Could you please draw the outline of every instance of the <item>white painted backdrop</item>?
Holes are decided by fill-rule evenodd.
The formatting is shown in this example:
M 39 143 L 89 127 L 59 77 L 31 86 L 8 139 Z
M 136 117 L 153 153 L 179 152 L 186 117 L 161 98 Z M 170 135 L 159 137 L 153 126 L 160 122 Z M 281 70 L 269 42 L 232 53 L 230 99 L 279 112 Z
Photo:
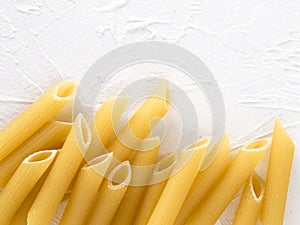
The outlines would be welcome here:
M 0 128 L 4 127 L 7 123 L 52 85 L 63 78 L 74 78 L 79 80 L 92 63 L 102 55 L 110 50 L 128 43 L 144 40 L 159 40 L 178 44 L 188 49 L 201 58 L 215 76 L 222 90 L 226 106 L 226 126 L 230 133 L 232 146 L 238 145 L 250 139 L 271 131 L 275 116 L 279 116 L 296 144 L 296 150 L 287 205 L 285 224 L 290 225 L 297 225 L 300 219 L 300 168 L 298 148 L 300 133 L 300 1 L 258 0 L 249 1 L 225 0 L 189 0 L 185 1 L 175 0 L 94 0 L 90 1 L 78 0 L 2 0 L 0 4 Z M 222 220 L 222 224 L 226 224 L 226 220 Z

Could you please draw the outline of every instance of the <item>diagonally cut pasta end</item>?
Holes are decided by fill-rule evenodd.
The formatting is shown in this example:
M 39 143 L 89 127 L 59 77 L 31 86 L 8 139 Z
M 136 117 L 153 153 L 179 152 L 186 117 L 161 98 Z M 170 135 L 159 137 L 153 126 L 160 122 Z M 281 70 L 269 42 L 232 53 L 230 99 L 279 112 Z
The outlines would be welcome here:
M 155 166 L 153 171 L 153 175 L 150 181 L 150 184 L 155 184 L 163 181 L 169 178 L 172 173 L 172 172 L 178 161 L 178 155 L 173 153 L 172 153 L 163 157 Z
M 210 138 L 204 138 L 191 145 L 185 150 L 183 151 L 192 151 L 204 148 L 207 148 L 210 142 Z
M 113 154 L 111 151 L 110 153 L 104 154 L 95 158 L 92 160 L 88 162 L 86 166 L 81 169 L 86 170 L 87 170 L 91 169 L 95 171 L 100 175 L 104 177 L 109 166 L 113 158 Z
M 89 127 L 83 115 L 80 112 L 74 122 L 73 126 L 76 139 L 80 149 L 83 151 L 81 152 L 85 152 L 89 146 L 91 142 L 91 132 Z
M 111 160 L 113 155 L 113 152 L 109 152 L 111 153 L 104 154 L 97 157 L 88 162 L 88 165 L 85 167 L 90 168 L 94 168 L 98 166 L 99 164 L 106 163 L 106 162 Z
M 160 138 L 158 137 L 152 137 L 142 140 L 142 142 L 140 148 L 139 147 L 138 151 L 143 152 L 151 151 L 156 148 L 159 148 L 160 144 Z
M 177 154 L 172 153 L 163 157 L 157 164 L 154 170 L 154 174 L 164 173 L 167 170 L 174 167 L 177 162 L 178 158 Z
M 131 167 L 129 161 L 124 161 L 113 169 L 109 175 L 108 178 L 108 188 L 111 190 L 116 190 L 124 187 L 129 185 L 131 178 Z
M 210 142 L 210 138 L 203 138 L 198 141 L 187 147 L 181 152 L 179 156 L 179 160 L 175 168 L 174 169 L 173 174 L 177 173 L 180 170 L 185 166 L 192 157 L 196 156 L 196 158 L 200 157 L 201 159 L 199 162 L 199 167 L 198 169 L 200 170 L 207 148 Z
M 52 161 L 55 157 L 58 152 L 57 150 L 45 150 L 37 152 L 36 152 L 30 155 L 25 159 L 24 159 L 23 163 L 27 164 L 36 163 L 41 163 L 49 161 Z
M 206 157 L 205 157 L 200 169 L 200 171 L 203 171 L 209 167 L 214 161 L 217 156 L 221 150 L 222 149 L 226 150 L 228 161 L 230 158 L 230 150 L 229 137 L 229 133 L 226 131 L 222 137 L 213 147 L 208 153 L 207 151 Z
M 262 201 L 264 194 L 264 184 L 262 180 L 257 174 L 253 173 L 250 178 L 249 181 L 250 189 L 254 200 L 258 203 Z
M 281 123 L 279 118 L 276 118 L 276 119 L 274 127 L 274 135 L 280 134 L 281 135 L 285 138 L 287 146 L 288 145 L 292 147 L 290 148 L 295 148 L 294 142 L 292 140 L 290 136 L 289 136 L 284 128 Z
M 62 101 L 68 101 L 73 99 L 75 95 L 77 88 L 77 81 L 73 80 L 66 80 L 61 82 L 57 85 L 56 86 L 53 95 L 54 95 L 54 99 Z
M 271 143 L 271 139 L 269 138 L 262 138 L 264 139 L 260 139 L 253 141 L 246 145 L 242 147 L 241 151 L 243 151 L 248 152 L 246 151 L 253 152 L 260 152 L 265 151 L 269 148 Z

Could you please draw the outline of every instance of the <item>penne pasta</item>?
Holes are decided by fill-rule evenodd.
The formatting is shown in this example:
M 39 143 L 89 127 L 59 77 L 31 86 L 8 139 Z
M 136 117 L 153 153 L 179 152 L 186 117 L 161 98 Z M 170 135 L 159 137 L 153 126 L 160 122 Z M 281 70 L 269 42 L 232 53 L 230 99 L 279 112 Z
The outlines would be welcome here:
M 0 162 L 7 156 L 28 139 L 32 135 L 48 122 L 52 120 L 55 115 L 68 103 L 73 100 L 74 95 L 76 88 L 76 82 L 69 80 L 61 82 L 45 94 L 23 112 L 6 127 L 0 132 Z
M 14 216 L 10 223 L 10 225 L 27 225 L 27 216 L 30 209 L 35 199 L 38 194 L 48 175 L 50 170 L 51 170 L 53 163 L 47 168 L 47 169 L 34 187 L 30 193 L 23 202 L 22 204 L 17 211 Z
M 66 137 L 71 129 L 72 125 L 71 123 L 56 121 L 51 121 L 43 127 L 32 136 L 25 142 L 3 160 L 0 163 L 0 187 L 4 187 L 5 185 L 18 167 L 23 160 L 29 155 L 39 150 L 46 149 L 60 149 Z
M 85 158 L 80 167 L 83 167 L 85 163 L 92 160 L 96 157 L 106 153 L 105 146 L 110 138 L 114 132 L 115 127 L 119 120 L 127 104 L 128 100 L 129 99 L 122 97 L 107 99 L 101 106 L 95 116 L 93 121 L 90 125 L 90 129 L 92 137 L 91 142 L 87 151 L 84 158 Z M 76 178 L 78 177 L 78 173 L 77 173 L 68 189 L 70 191 L 72 190 L 75 184 Z M 120 162 L 116 160 L 113 160 L 110 165 L 109 170 L 115 166 Z M 100 174 L 103 176 L 105 174 Z
M 146 189 L 138 209 L 136 215 L 134 222 L 134 225 L 136 225 L 147 224 L 148 220 L 149 220 L 152 213 L 166 185 L 168 180 L 166 178 L 165 180 L 161 179 L 161 178 L 169 177 L 171 174 L 177 162 L 177 157 L 175 154 L 171 154 L 166 156 L 157 164 L 155 169 L 154 170 L 154 174 L 157 175 L 153 180 L 151 185 L 146 187 Z M 163 180 L 158 183 L 153 182 L 157 180 Z M 155 179 L 156 177 L 160 178 L 160 179 Z
M 41 225 L 43 224 L 48 225 L 58 206 L 63 197 L 66 192 L 80 165 L 83 159 L 83 155 L 84 155 L 90 143 L 91 139 L 90 131 L 88 126 L 83 116 L 79 114 L 74 122 L 73 127 L 68 136 L 47 178 L 42 188 L 32 206 L 29 212 L 27 220 L 28 224 Z
M 151 149 L 147 151 L 137 151 L 134 156 L 132 160 L 132 180 L 136 176 L 141 182 L 145 180 L 145 183 L 149 180 L 152 173 L 151 167 L 145 171 L 135 170 L 135 166 L 137 170 L 140 166 L 147 166 L 152 165 L 156 162 L 160 145 L 160 139 L 156 137 L 157 138 L 150 138 L 145 140 L 141 147 L 142 150 L 147 149 Z M 128 186 L 127 190 L 115 216 L 111 224 L 114 225 L 120 224 L 121 225 L 132 225 L 139 205 L 144 193 L 146 186 Z
M 199 171 L 191 188 L 187 196 L 181 209 L 175 222 L 175 225 L 180 225 L 185 223 L 189 217 L 212 188 L 224 171 L 226 167 L 230 162 L 230 154 L 229 137 L 228 133 L 225 133 L 221 141 L 220 145 L 216 145 L 215 148 L 220 148 L 220 149 L 212 163 L 203 171 Z
M 111 222 L 119 206 L 119 205 L 123 198 L 131 179 L 131 171 L 129 162 L 125 161 L 114 168 L 109 175 L 108 180 L 105 180 L 100 189 L 99 194 L 95 202 L 95 204 L 90 216 L 87 224 L 92 225 L 107 225 L 111 224 Z
M 118 97 L 106 99 L 88 123 L 80 112 L 74 122 L 62 122 L 60 118 L 70 118 L 73 110 L 72 103 L 76 94 L 77 84 L 74 80 L 62 81 L 44 94 L 0 131 L 0 225 L 47 225 L 51 224 L 74 225 L 215 225 L 222 214 L 221 220 L 232 221 L 232 225 L 255 225 L 261 222 L 262 225 L 280 225 L 284 223 L 284 215 L 295 147 L 294 143 L 277 118 L 275 122 L 272 140 L 268 137 L 255 140 L 235 148 L 240 151 L 232 153 L 234 157 L 230 157 L 229 135 L 226 131 L 223 137 L 213 144 L 213 148 L 208 151 L 208 147 L 212 144 L 209 138 L 202 139 L 187 147 L 180 152 L 170 154 L 160 159 L 159 152 L 161 143 L 159 137 L 150 137 L 153 129 L 169 110 L 170 104 L 170 85 L 168 79 L 162 79 L 155 89 L 136 110 L 120 130 L 118 124 L 128 104 L 128 97 Z M 265 183 L 254 171 L 270 148 L 270 153 L 266 179 Z M 242 194 L 233 219 L 232 205 L 223 213 L 240 190 Z
M 241 197 L 239 205 L 235 214 L 235 219 L 234 217 L 233 225 L 256 225 L 261 210 L 263 195 L 264 197 L 264 185 L 262 180 L 254 172 L 246 182 L 244 186 L 243 192 Z
M 209 142 L 208 138 L 201 141 L 190 147 L 181 153 L 177 166 L 182 167 L 182 159 L 186 163 L 182 169 L 181 167 L 178 173 L 175 167 L 174 169 L 177 173 L 171 177 L 169 179 L 159 200 L 147 224 L 150 225 L 159 225 L 172 224 L 174 223 L 179 212 L 199 170 L 206 152 Z M 190 155 L 190 159 L 186 162 L 186 155 Z
M 57 151 L 55 150 L 45 150 L 33 154 L 27 157 L 21 164 L 13 176 L 7 184 L 4 189 L 0 196 L 0 217 L 1 225 L 5 225 L 9 224 L 13 217 L 16 212 L 40 178 L 41 178 L 43 174 L 51 164 L 55 158 Z
M 260 161 L 266 152 L 270 145 L 270 140 L 267 138 L 253 141 L 250 143 L 242 147 L 227 167 L 221 179 L 215 184 L 214 189 L 210 193 L 210 194 L 194 212 L 187 222 L 186 225 L 213 225 L 218 219 L 227 206 L 237 193 L 242 186 L 246 180 L 253 172 L 256 166 Z
M 266 187 L 265 194 L 263 202 L 263 207 L 261 217 L 261 221 L 263 225 L 276 225 L 283 224 L 284 219 L 284 215 L 286 200 L 288 189 L 291 170 L 295 147 L 291 139 L 285 130 L 280 123 L 278 118 L 275 123 L 271 149 L 270 153 L 269 162 L 266 181 Z
M 98 111 L 95 116 L 93 122 L 90 127 L 93 137 L 89 148 L 85 157 L 88 162 L 97 156 L 101 155 L 105 151 L 105 147 L 107 144 L 109 139 L 114 132 L 115 127 L 119 121 L 125 109 L 129 99 L 122 97 L 116 98 L 108 99 L 103 103 Z
M 109 154 L 102 155 L 94 159 L 81 169 L 72 192 L 71 196 L 60 223 L 62 225 L 67 225 L 71 224 L 74 225 L 78 225 L 85 224 L 90 211 L 92 209 L 95 197 L 100 186 L 103 178 L 102 174 L 105 174 L 109 166 L 112 159 L 112 153 L 107 153 Z
M 128 160 L 135 149 L 139 147 L 140 142 L 148 136 L 154 126 L 158 123 L 159 119 L 165 115 L 169 108 L 169 84 L 167 80 L 162 80 L 161 82 L 152 94 L 141 106 L 137 111 L 130 119 L 127 125 L 121 129 L 121 130 L 114 139 L 110 142 L 108 146 L 108 150 L 114 153 L 115 158 L 121 161 Z

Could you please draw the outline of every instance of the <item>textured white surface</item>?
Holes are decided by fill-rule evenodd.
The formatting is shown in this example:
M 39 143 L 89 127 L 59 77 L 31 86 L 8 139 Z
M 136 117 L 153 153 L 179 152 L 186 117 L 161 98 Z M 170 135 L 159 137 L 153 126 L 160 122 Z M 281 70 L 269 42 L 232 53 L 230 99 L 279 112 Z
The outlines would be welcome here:
M 300 134 L 300 2 L 296 0 L 285 1 L 257 0 L 250 1 L 220 0 L 183 1 L 175 0 L 170 1 L 164 0 L 104 0 L 84 1 L 68 0 L 2 0 L 0 4 L 0 75 L 1 79 L 0 92 L 0 128 L 4 126 L 47 88 L 63 78 L 67 77 L 79 79 L 93 62 L 109 50 L 127 43 L 143 40 L 162 40 L 181 45 L 199 56 L 209 68 L 217 79 L 222 90 L 226 106 L 227 127 L 231 135 L 232 145 L 238 145 L 249 139 L 270 132 L 276 115 L 280 117 L 296 144 L 296 151 L 286 212 L 285 223 L 289 225 L 297 224 L 300 219 L 300 168 L 298 147 Z

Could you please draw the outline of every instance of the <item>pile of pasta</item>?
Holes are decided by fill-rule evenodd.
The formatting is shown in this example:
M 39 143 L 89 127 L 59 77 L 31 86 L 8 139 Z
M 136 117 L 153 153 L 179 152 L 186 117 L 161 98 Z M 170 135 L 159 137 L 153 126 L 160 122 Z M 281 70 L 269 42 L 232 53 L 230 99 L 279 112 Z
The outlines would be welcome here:
M 96 113 L 92 124 L 88 124 L 81 113 L 72 123 L 54 120 L 58 114 L 73 101 L 77 86 L 76 81 L 68 80 L 59 83 L 37 100 L 0 132 L 0 186 L 2 190 L 0 194 L 0 225 L 12 224 L 49 225 L 62 202 L 68 203 L 56 224 L 69 225 L 83 224 L 116 225 L 181 225 L 185 224 L 202 225 L 213 225 L 240 190 L 243 192 L 232 224 L 256 224 L 259 219 L 263 225 L 283 224 L 285 206 L 295 145 L 277 118 L 272 136 L 252 141 L 242 146 L 234 156 L 230 156 L 229 134 L 225 133 L 221 140 L 208 152 L 210 138 L 204 138 L 183 149 L 180 153 L 167 155 L 158 160 L 160 141 L 158 137 L 148 137 L 152 129 L 167 112 L 169 108 L 170 97 L 168 81 L 163 79 L 154 91 L 137 110 L 120 131 L 114 135 L 114 126 L 120 119 L 127 104 L 127 99 L 122 97 L 107 99 Z M 134 186 L 130 184 L 134 177 L 133 166 L 148 166 L 154 164 L 153 170 L 143 173 L 143 179 L 150 180 L 155 176 L 167 177 L 159 182 L 153 182 L 143 186 Z M 265 154 L 269 154 L 267 175 L 264 180 L 255 173 L 255 169 Z M 191 153 L 186 164 L 181 164 L 184 153 Z M 178 165 L 183 165 L 177 172 L 173 173 Z M 101 140 L 102 146 L 97 145 L 96 139 Z M 129 140 L 129 144 L 124 145 L 123 140 Z M 119 163 L 113 163 L 113 159 L 117 159 Z M 139 148 L 148 150 L 139 152 Z M 132 139 L 131 135 L 137 138 Z

